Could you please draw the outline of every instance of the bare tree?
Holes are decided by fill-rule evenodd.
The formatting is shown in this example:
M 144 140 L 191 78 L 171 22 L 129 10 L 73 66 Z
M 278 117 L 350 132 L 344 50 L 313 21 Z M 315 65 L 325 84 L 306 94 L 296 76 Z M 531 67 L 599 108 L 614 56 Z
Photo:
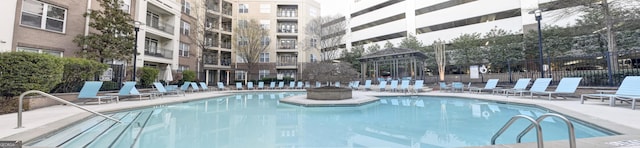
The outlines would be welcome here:
M 594 33 L 598 33 L 603 32 L 606 34 L 607 44 L 607 51 L 611 53 L 617 53 L 615 30 L 616 32 L 616 27 L 619 27 L 628 17 L 618 17 L 612 13 L 618 10 L 630 10 L 636 7 L 640 4 L 635 0 L 617 0 L 613 1 L 607 0 L 558 0 L 552 2 L 545 6 L 541 6 L 541 9 L 561 9 L 560 13 L 551 14 L 555 17 L 560 18 L 566 18 L 578 13 L 576 12 L 596 13 L 600 13 L 601 17 L 601 23 L 596 23 L 604 26 L 594 25 L 598 28 L 594 28 Z M 611 56 L 610 61 L 612 63 L 617 63 L 617 56 Z M 611 69 L 616 70 L 617 68 L 617 64 L 611 64 Z
M 339 58 L 341 52 L 339 50 L 344 41 L 344 37 L 346 33 L 347 24 L 348 24 L 346 19 L 344 16 L 336 15 L 334 16 L 330 16 L 318 17 L 313 19 L 307 24 L 306 28 L 306 32 L 309 37 L 313 40 L 315 40 L 315 43 L 311 42 L 309 46 L 306 46 L 308 50 L 314 50 L 319 51 L 322 55 L 320 61 L 329 62 L 335 59 Z
M 237 57 L 241 58 L 242 62 L 246 64 L 247 70 L 247 75 L 251 77 L 250 72 L 259 61 L 261 53 L 263 53 L 267 50 L 270 43 L 269 34 L 269 30 L 261 26 L 259 22 L 254 19 L 248 20 L 250 21 L 242 20 L 240 21 L 235 29 L 233 41 L 232 41 L 235 46 L 235 50 Z
M 306 65 L 307 69 L 302 74 L 303 79 L 312 81 L 321 82 L 348 82 L 352 80 L 357 78 L 359 74 L 350 64 L 344 62 L 338 63 L 324 62 L 319 63 L 310 63 Z

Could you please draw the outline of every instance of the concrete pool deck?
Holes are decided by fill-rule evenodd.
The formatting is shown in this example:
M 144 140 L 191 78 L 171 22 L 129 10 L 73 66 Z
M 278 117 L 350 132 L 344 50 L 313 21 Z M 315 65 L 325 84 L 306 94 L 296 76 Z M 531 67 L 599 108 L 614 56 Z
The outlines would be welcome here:
M 614 131 L 623 135 L 603 137 L 577 139 L 577 147 L 618 147 L 631 146 L 640 147 L 640 110 L 631 110 L 629 104 L 619 104 L 614 107 L 610 107 L 607 101 L 601 102 L 597 99 L 592 99 L 585 102 L 585 104 L 580 104 L 580 100 L 575 98 L 570 98 L 567 100 L 555 100 L 549 101 L 544 97 L 531 99 L 530 97 L 509 97 L 489 94 L 451 93 L 446 93 L 435 91 L 418 93 L 417 95 L 442 96 L 461 97 L 529 104 L 533 104 L 553 110 Z M 71 106 L 58 105 L 54 106 L 31 110 L 23 113 L 23 128 L 16 129 L 17 121 L 17 113 L 0 115 L 0 140 L 23 140 L 23 142 L 63 127 L 69 124 L 92 115 L 91 114 Z M 189 93 L 185 96 L 166 96 L 156 99 L 139 101 L 136 99 L 129 101 L 122 101 L 119 103 L 82 105 L 83 107 L 100 112 L 107 112 L 173 103 L 177 103 L 196 100 L 218 96 L 228 95 L 239 92 L 251 92 L 249 91 L 213 91 L 211 92 L 203 92 Z M 403 93 L 391 92 L 363 91 L 353 91 L 353 95 L 382 96 L 392 96 L 415 95 Z M 561 141 L 545 141 L 545 146 L 550 147 L 568 147 L 568 143 L 565 139 Z M 522 144 L 484 146 L 487 147 L 536 147 L 535 143 L 526 143 Z M 302 91 L 300 90 L 255 90 L 258 91 Z

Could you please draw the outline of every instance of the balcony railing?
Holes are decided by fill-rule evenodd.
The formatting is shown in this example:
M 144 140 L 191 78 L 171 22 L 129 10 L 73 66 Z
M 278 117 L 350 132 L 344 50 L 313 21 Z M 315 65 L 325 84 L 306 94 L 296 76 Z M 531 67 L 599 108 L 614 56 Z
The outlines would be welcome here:
M 230 66 L 231 64 L 231 59 L 222 59 L 221 61 L 221 65 L 224 66 Z
M 285 17 L 294 18 L 298 17 L 298 13 L 297 9 L 281 9 L 279 10 L 278 11 L 277 16 L 280 17 Z
M 170 34 L 173 35 L 174 31 L 174 26 L 171 25 L 167 23 L 153 23 L 147 22 L 147 26 L 157 29 Z
M 203 61 L 204 59 L 204 64 L 211 65 L 218 65 L 218 59 L 216 58 L 204 58 Z M 220 66 L 230 66 L 231 64 L 231 59 L 224 59 L 220 60 Z
M 279 29 L 278 28 L 278 33 L 298 33 L 298 29 L 297 27 L 295 28 Z M 282 28 L 287 28 L 285 27 L 279 27 Z
M 230 9 L 224 9 L 223 8 L 222 13 L 226 15 L 232 16 L 232 12 L 234 12 Z
M 223 31 L 232 32 L 232 26 L 230 25 L 223 25 L 222 28 Z
M 231 45 L 232 47 L 231 42 L 222 42 L 221 44 L 221 48 L 230 49 L 231 49 Z
M 279 62 L 278 61 L 277 66 L 295 66 L 298 64 L 294 62 Z
M 173 59 L 173 50 L 166 49 L 162 48 L 158 48 L 154 50 L 146 49 L 145 50 L 145 55 L 147 55 L 157 57 L 165 58 L 169 59 Z
M 207 10 L 216 12 L 220 12 L 220 10 L 219 5 L 209 5 L 208 7 L 207 5 Z
M 297 45 L 284 45 L 280 44 L 282 45 L 278 45 L 278 49 L 291 50 L 297 49 Z
M 208 47 L 218 47 L 219 45 L 219 43 L 217 42 L 209 41 L 205 41 L 205 46 Z

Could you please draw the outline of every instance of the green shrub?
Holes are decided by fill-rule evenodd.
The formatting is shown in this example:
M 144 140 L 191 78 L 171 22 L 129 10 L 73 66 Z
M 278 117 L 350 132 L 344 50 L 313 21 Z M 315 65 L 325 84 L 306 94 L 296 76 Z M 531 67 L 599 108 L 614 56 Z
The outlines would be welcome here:
M 108 65 L 92 60 L 85 59 L 79 58 L 64 58 L 64 70 L 62 79 L 62 83 L 56 86 L 52 92 L 60 93 L 73 92 L 78 92 L 81 88 L 85 81 L 94 80 L 97 75 L 101 75 L 108 67 Z
M 63 62 L 60 58 L 45 54 L 22 52 L 10 52 L 6 53 L 0 53 L 0 95 L 8 97 L 17 96 L 26 91 L 31 90 L 39 90 L 44 92 L 48 92 L 61 81 L 63 70 Z
M 18 99 L 12 98 L 28 90 L 39 90 L 44 92 L 48 92 L 61 81 L 63 70 L 63 63 L 61 58 L 46 54 L 31 53 L 25 52 L 8 52 L 6 53 L 0 53 L 0 96 L 4 96 L 4 98 L 0 98 L 0 114 L 8 113 L 17 111 L 18 105 Z M 28 110 L 30 106 L 27 99 L 23 105 L 23 109 Z
M 182 72 L 183 77 L 182 80 L 185 81 L 195 82 L 196 73 L 194 71 L 186 70 Z
M 156 79 L 157 79 L 159 72 L 159 70 L 154 68 L 148 67 L 143 67 L 142 70 L 142 74 L 140 79 L 140 83 L 143 87 L 147 87 L 151 86 Z

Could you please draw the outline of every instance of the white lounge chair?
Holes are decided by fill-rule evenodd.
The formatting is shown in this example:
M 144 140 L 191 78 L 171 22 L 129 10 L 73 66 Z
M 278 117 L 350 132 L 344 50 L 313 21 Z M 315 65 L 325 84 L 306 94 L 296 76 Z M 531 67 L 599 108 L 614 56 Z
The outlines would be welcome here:
M 640 76 L 627 76 L 622 82 L 615 93 L 616 94 L 582 94 L 581 97 L 581 104 L 585 104 L 583 102 L 589 98 L 598 98 L 602 100 L 606 98 L 610 100 L 610 106 L 615 106 L 615 101 L 617 98 L 615 97 L 620 97 L 620 100 L 627 100 L 630 98 L 636 97 L 640 97 Z M 632 108 L 634 109 L 635 103 L 631 103 L 633 104 Z
M 513 88 L 503 89 L 494 89 L 493 91 L 494 95 L 497 91 L 497 93 L 507 94 L 508 91 L 517 90 L 526 90 L 526 88 L 530 82 L 531 78 L 520 78 L 516 83 Z
M 469 91 L 472 92 L 477 91 L 479 93 L 485 90 L 491 90 L 491 91 L 495 89 L 496 89 L 497 84 L 499 80 L 500 79 L 489 79 L 485 85 L 485 87 L 483 88 L 470 88 Z
M 555 91 L 531 91 L 531 96 L 533 99 L 533 95 L 537 94 L 544 95 L 548 95 L 548 99 L 551 100 L 552 96 L 561 97 L 565 99 L 567 99 L 562 95 L 570 95 L 574 94 L 582 78 L 580 77 L 564 77 L 566 78 L 562 78 L 557 87 Z
M 514 93 L 515 94 L 520 93 L 520 97 L 521 95 L 522 97 L 523 93 L 532 91 L 541 92 L 546 91 L 546 90 L 552 79 L 550 78 L 540 78 L 536 79 L 529 90 L 524 89 L 520 90 L 516 89 L 508 90 L 505 92 L 507 96 L 508 97 L 510 93 Z

